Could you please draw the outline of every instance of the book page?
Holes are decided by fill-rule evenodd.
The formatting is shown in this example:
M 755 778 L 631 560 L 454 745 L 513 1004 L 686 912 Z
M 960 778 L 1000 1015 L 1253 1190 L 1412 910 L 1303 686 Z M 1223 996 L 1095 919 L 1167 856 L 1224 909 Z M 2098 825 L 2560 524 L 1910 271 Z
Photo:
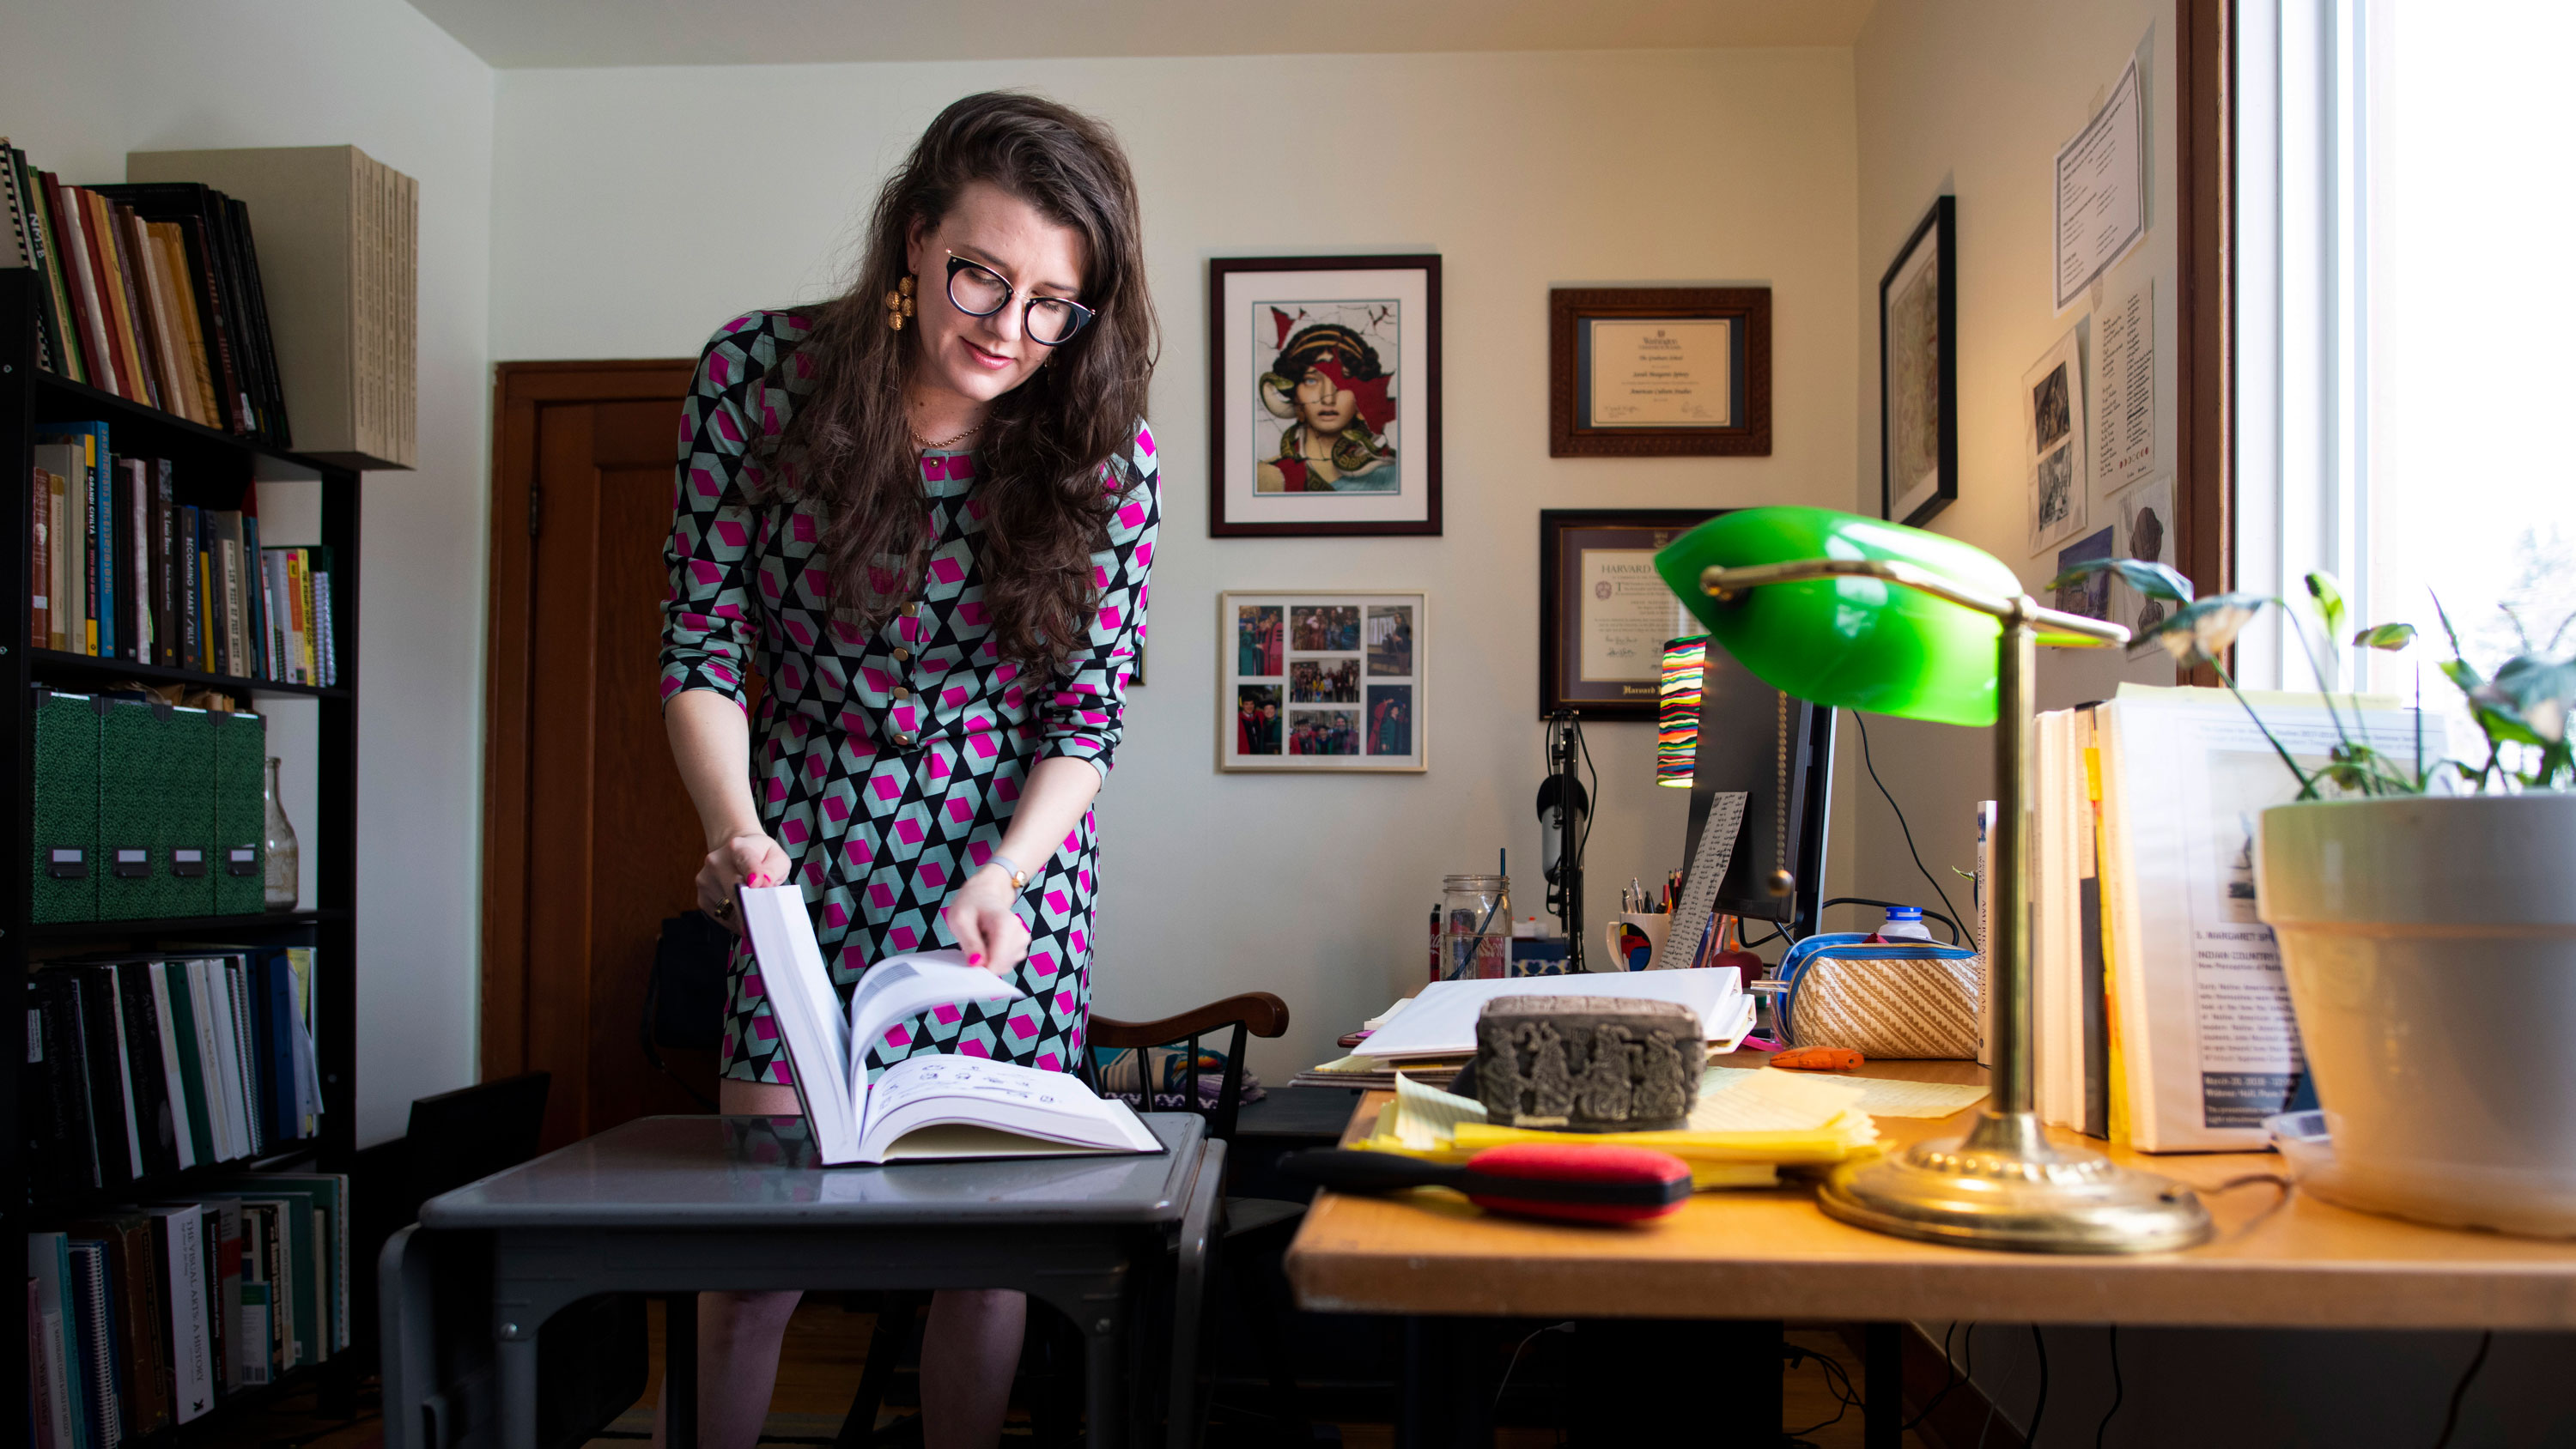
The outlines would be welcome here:
M 816 940 L 800 887 L 793 884 L 766 888 L 743 887 L 739 892 L 742 918 L 774 1017 L 786 1045 L 792 1081 L 814 1132 L 819 1160 L 828 1165 L 853 1161 L 860 1124 L 850 1087 L 848 1023 Z
M 869 1091 L 867 1128 L 860 1145 L 861 1160 L 876 1161 L 919 1154 L 896 1150 L 899 1139 L 928 1127 L 968 1126 L 1105 1151 L 1160 1151 L 1160 1144 L 1123 1102 L 1097 1096 L 1077 1078 L 1066 1073 L 960 1055 L 928 1055 L 909 1058 L 885 1070 Z M 1001 1155 L 987 1139 L 981 1148 L 965 1155 Z
M 877 962 L 862 973 L 849 1002 L 849 1087 L 853 1100 L 864 1102 L 869 1095 L 865 1061 L 868 1053 L 894 1025 L 940 1006 L 971 1001 L 1004 1001 L 1017 999 L 1027 994 L 1009 980 L 966 964 L 962 953 L 951 950 L 895 956 Z

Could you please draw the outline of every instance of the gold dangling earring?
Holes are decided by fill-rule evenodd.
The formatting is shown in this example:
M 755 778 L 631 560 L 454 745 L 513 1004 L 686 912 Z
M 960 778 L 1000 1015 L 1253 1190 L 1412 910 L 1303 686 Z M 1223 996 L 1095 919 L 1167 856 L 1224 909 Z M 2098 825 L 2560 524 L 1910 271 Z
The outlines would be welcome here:
M 915 280 L 907 273 L 899 279 L 898 289 L 884 294 L 887 311 L 887 324 L 892 331 L 901 332 L 907 319 L 915 314 Z

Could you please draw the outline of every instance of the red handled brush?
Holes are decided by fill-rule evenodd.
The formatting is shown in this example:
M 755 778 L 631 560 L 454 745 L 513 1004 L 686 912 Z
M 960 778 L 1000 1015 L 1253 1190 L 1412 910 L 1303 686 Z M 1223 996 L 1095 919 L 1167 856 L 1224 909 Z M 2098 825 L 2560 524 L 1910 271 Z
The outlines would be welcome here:
M 1520 1143 L 1487 1149 L 1460 1165 L 1444 1165 L 1390 1153 L 1332 1149 L 1307 1150 L 1283 1158 L 1280 1168 L 1290 1176 L 1338 1191 L 1362 1193 L 1430 1186 L 1454 1188 L 1486 1210 L 1537 1218 L 1589 1222 L 1627 1222 L 1663 1216 L 1677 1210 L 1692 1191 L 1691 1171 L 1681 1159 L 1662 1152 L 1619 1145 Z

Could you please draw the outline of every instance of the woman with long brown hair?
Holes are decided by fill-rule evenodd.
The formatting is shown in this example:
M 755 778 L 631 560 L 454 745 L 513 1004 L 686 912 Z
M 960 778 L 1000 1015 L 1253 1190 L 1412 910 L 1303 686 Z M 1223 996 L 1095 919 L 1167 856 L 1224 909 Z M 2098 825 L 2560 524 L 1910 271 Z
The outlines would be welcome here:
M 974 1054 L 1070 1072 L 1084 1046 L 1097 839 L 1090 807 L 1121 735 L 1123 692 L 1142 633 L 1159 509 L 1153 439 L 1140 423 L 1156 347 L 1133 182 L 1118 142 L 1101 123 L 1034 96 L 992 93 L 960 99 L 937 117 L 879 194 L 857 285 L 832 303 L 738 317 L 709 342 L 683 417 L 661 682 L 672 753 L 706 829 L 699 904 L 732 926 L 738 885 L 798 883 L 844 998 L 871 962 L 906 951 L 953 946 L 1029 993 L 1016 1002 L 966 1005 L 906 1022 L 866 1048 L 875 1067 L 924 1051 Z M 936 1297 L 922 1342 L 924 1426 L 930 1445 L 991 1444 L 998 1435 L 1026 1312 L 1018 1293 L 953 1291 Z M 749 1449 L 760 1431 L 794 1294 L 704 1294 L 701 1307 L 700 1441 L 711 1449 Z M 797 1114 L 790 1067 L 756 970 L 738 946 L 731 972 L 720 1105 L 726 1113 Z M 744 710 L 752 676 L 764 681 L 755 721 Z

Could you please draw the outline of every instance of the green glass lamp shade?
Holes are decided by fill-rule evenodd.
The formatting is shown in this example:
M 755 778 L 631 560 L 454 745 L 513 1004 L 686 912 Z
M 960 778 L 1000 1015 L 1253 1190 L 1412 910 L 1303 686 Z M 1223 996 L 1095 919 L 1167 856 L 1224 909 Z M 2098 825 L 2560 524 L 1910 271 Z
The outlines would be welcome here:
M 1768 585 L 1749 590 L 1732 603 L 1710 599 L 1699 583 L 1704 569 L 1786 563 L 1817 558 L 1882 560 L 1911 564 L 1972 590 L 2009 598 L 2023 591 L 2013 571 L 1994 556 L 1960 541 L 1894 523 L 1820 508 L 1781 506 L 1727 512 L 1681 537 L 1656 554 L 1660 576 L 1709 628 L 1713 638 L 1760 678 L 1790 695 L 1827 705 L 1971 727 L 1992 726 L 1997 716 L 1999 621 L 1919 590 L 1878 579 L 1855 577 Z

